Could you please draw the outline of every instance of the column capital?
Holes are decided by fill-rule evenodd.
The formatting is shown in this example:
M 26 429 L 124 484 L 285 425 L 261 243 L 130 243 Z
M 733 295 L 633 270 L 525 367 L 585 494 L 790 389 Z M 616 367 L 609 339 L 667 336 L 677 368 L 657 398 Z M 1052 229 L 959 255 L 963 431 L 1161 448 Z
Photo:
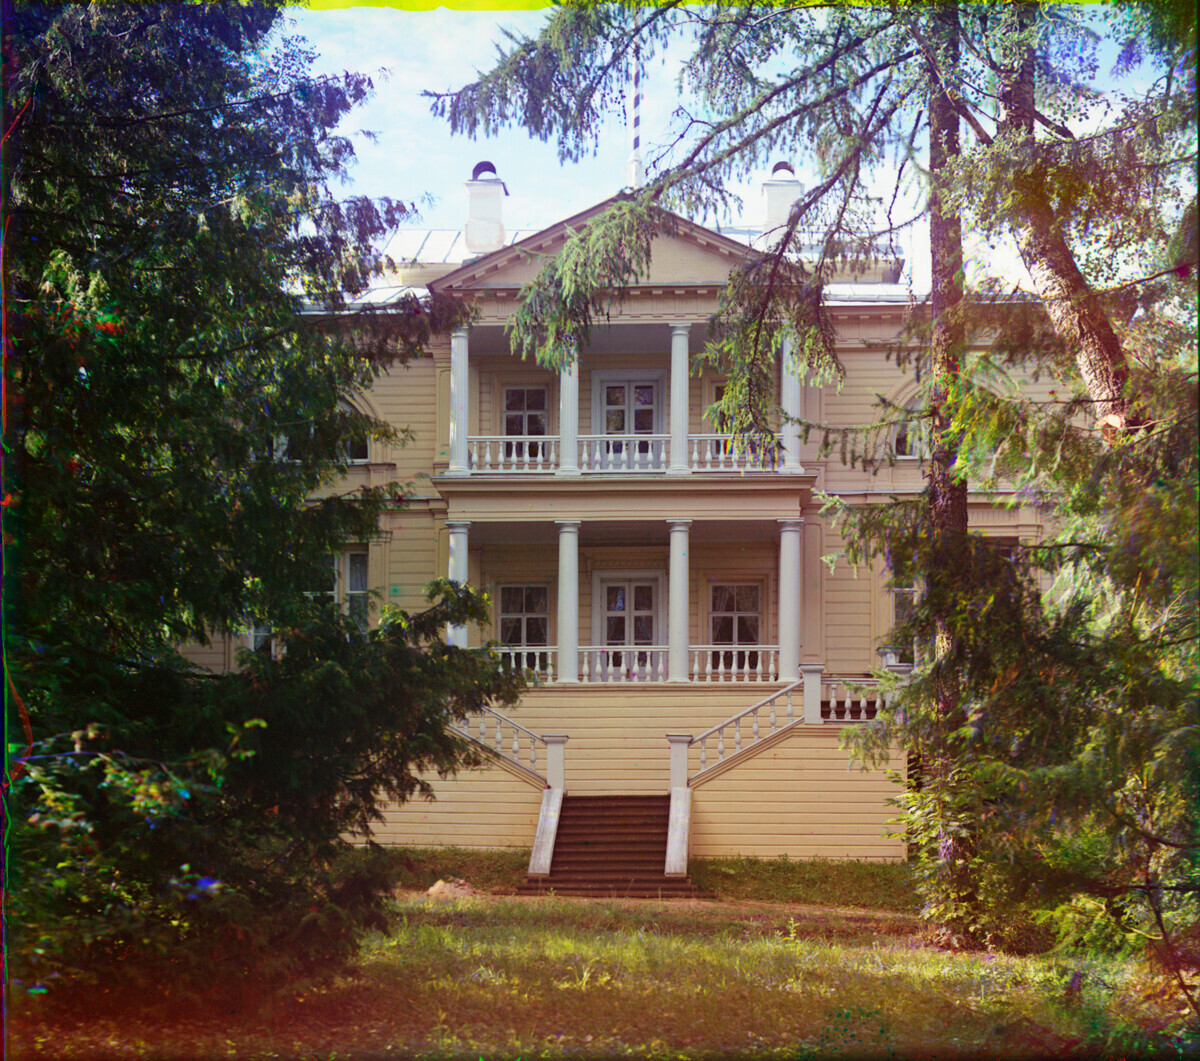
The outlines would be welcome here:
M 668 527 L 672 530 L 677 528 L 684 529 L 688 529 L 694 521 L 690 518 L 685 518 L 681 519 L 672 519 L 666 520 Z
M 803 517 L 797 517 L 795 518 L 777 518 L 776 522 L 780 525 L 781 530 L 798 529 L 802 527 L 805 521 Z
M 451 338 L 467 338 L 470 330 L 469 325 L 454 329 L 451 333 Z
M 677 334 L 682 333 L 690 336 L 690 330 L 693 325 L 689 322 L 673 322 L 669 324 L 672 334 Z
M 471 526 L 472 521 L 468 519 L 456 519 L 448 519 L 444 520 L 444 525 L 451 530 L 462 529 L 466 529 Z
M 578 519 L 557 519 L 553 521 L 561 530 L 577 530 L 580 526 L 582 521 Z

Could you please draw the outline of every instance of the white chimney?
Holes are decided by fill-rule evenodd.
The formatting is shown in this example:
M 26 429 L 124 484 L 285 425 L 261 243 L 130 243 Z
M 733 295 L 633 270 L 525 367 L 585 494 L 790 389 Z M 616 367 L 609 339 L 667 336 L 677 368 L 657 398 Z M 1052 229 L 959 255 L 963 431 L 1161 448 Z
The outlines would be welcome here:
M 498 178 L 494 165 L 488 161 L 481 161 L 474 167 L 471 180 L 466 183 L 469 211 L 464 233 L 466 248 L 473 253 L 487 253 L 501 248 L 506 240 L 502 219 L 502 199 L 509 194 L 503 181 Z
M 763 228 L 764 233 L 769 233 L 787 224 L 792 206 L 803 195 L 804 188 L 796 179 L 792 166 L 787 161 L 779 161 L 774 166 L 769 179 L 763 182 L 763 191 L 765 202 L 765 218 Z

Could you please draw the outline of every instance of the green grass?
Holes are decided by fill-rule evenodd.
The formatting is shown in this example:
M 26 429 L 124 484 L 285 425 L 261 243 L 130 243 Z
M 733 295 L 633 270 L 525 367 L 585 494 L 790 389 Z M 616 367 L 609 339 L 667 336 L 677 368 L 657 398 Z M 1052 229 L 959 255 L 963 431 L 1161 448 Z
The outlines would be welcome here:
M 481 898 L 433 902 L 415 896 L 400 901 L 398 930 L 370 939 L 358 963 L 338 980 L 277 1002 L 269 1014 L 217 1014 L 189 1021 L 123 1019 L 47 1029 L 23 1013 L 10 1028 L 16 1057 L 209 1057 L 343 1059 L 398 1057 L 428 1059 L 603 1057 L 718 1058 L 1048 1056 L 1107 1057 L 1144 1056 L 1147 1030 L 1170 1030 L 1171 1013 L 1166 1003 L 1148 997 L 1137 969 L 1119 962 L 944 953 L 925 946 L 919 922 L 907 915 L 872 911 L 796 912 L 780 904 Z M 1066 985 L 1076 969 L 1084 974 L 1082 997 L 1068 1006 Z
M 717 898 L 769 902 L 790 902 L 832 907 L 845 907 L 914 913 L 920 908 L 910 868 L 906 863 L 888 863 L 847 860 L 731 857 L 715 859 L 690 859 L 689 874 L 700 890 Z M 403 888 L 424 890 L 440 878 L 457 877 L 486 893 L 511 894 L 524 879 L 529 857 L 528 850 L 485 851 L 456 848 L 405 849 L 400 856 L 406 869 L 400 883 Z

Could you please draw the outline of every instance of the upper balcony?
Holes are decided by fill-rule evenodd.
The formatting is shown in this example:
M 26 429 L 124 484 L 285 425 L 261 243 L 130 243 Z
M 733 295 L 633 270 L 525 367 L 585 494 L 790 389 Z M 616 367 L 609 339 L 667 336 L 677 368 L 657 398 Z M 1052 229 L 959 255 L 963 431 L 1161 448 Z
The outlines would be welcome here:
M 801 385 L 795 373 L 779 370 L 777 400 L 784 414 L 778 444 L 767 450 L 748 445 L 719 429 L 707 412 L 724 395 L 725 379 L 709 373 L 697 377 L 691 370 L 693 329 L 700 346 L 703 323 L 610 325 L 591 347 L 557 372 L 513 358 L 496 326 L 455 332 L 450 350 L 446 464 L 437 470 L 446 486 L 456 479 L 522 479 L 620 477 L 655 478 L 804 475 L 798 429 L 787 420 L 801 416 Z M 781 365 L 791 356 L 784 346 Z

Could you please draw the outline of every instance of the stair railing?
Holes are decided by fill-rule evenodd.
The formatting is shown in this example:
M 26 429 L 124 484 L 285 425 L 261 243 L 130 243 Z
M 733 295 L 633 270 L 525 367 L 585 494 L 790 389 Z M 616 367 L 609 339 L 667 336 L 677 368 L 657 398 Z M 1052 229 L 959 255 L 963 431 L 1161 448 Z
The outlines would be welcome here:
M 484 706 L 479 714 L 476 727 L 469 721 L 463 725 L 451 722 L 451 727 L 455 732 L 480 745 L 540 780 L 544 787 L 564 789 L 564 748 L 567 738 L 563 735 L 539 735 L 492 708 Z M 543 750 L 546 769 L 544 775 L 538 768 L 538 753 L 539 745 Z
M 699 768 L 689 777 L 689 782 L 722 763 L 726 758 L 754 745 L 795 722 L 803 719 L 803 695 L 801 691 L 805 682 L 801 679 L 793 682 L 745 709 L 691 738 L 689 746 L 699 746 Z M 715 758 L 709 762 L 708 740 L 715 740 Z M 760 724 L 760 715 L 765 713 L 764 724 Z M 743 735 L 743 725 L 748 729 Z

